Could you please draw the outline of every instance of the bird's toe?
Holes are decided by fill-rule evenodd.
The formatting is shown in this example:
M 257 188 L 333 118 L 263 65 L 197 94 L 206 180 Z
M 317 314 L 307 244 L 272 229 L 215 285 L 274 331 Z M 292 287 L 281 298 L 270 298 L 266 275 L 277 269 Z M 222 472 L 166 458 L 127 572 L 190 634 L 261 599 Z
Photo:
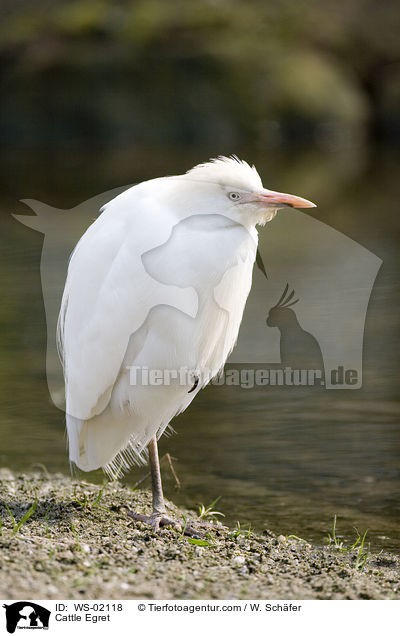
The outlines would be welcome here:
M 162 527 L 171 526 L 186 536 L 201 539 L 200 533 L 189 524 L 187 524 L 183 527 L 176 521 L 159 513 L 155 512 L 150 515 L 145 515 L 136 512 L 128 508 L 127 513 L 132 520 L 140 522 L 150 526 L 157 533 Z

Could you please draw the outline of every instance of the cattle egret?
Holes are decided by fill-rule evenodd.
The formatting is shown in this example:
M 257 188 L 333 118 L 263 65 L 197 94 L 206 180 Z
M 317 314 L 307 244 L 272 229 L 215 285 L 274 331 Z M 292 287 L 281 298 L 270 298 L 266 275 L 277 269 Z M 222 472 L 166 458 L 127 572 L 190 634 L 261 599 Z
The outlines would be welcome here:
M 174 416 L 185 410 L 198 392 L 221 370 L 236 341 L 245 305 L 250 290 L 258 239 L 256 227 L 273 219 L 278 209 L 286 207 L 311 208 L 315 204 L 305 199 L 264 188 L 256 168 L 234 157 L 220 157 L 194 167 L 185 174 L 149 180 L 128 189 L 103 207 L 100 215 L 81 238 L 71 256 L 59 319 L 59 341 L 65 374 L 66 414 L 70 461 L 85 472 L 102 467 L 113 478 L 148 458 L 152 480 L 153 512 L 149 517 L 131 512 L 131 517 L 150 523 L 154 529 L 174 522 L 165 515 L 157 442 Z

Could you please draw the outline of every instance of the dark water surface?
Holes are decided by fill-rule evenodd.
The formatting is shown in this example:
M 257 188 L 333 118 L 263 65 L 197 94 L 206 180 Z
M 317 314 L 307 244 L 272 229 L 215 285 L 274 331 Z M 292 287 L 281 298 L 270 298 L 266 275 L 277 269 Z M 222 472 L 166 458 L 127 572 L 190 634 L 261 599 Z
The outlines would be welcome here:
M 361 533 L 368 528 L 372 548 L 400 552 L 400 494 L 399 355 L 399 270 L 400 182 L 397 168 L 399 157 L 392 153 L 355 151 L 264 155 L 262 151 L 242 155 L 256 163 L 267 187 L 297 193 L 318 202 L 319 208 L 313 214 L 372 251 L 383 260 L 371 297 L 365 330 L 363 387 L 355 391 L 296 388 L 266 388 L 211 387 L 200 393 L 188 411 L 174 421 L 177 434 L 161 439 L 161 452 L 173 455 L 182 486 L 179 492 L 165 467 L 165 492 L 173 501 L 193 507 L 221 496 L 217 506 L 231 524 L 237 520 L 261 530 L 264 526 L 284 534 L 293 534 L 322 543 L 330 527 L 333 515 L 338 515 L 338 532 L 349 540 L 355 536 L 354 525 Z M 42 236 L 16 222 L 10 215 L 28 213 L 20 198 L 33 198 L 67 209 L 100 192 L 155 176 L 182 171 L 217 151 L 199 154 L 145 152 L 131 149 L 82 153 L 71 149 L 54 154 L 13 151 L 1 161 L 2 188 L 1 209 L 2 248 L 0 321 L 1 327 L 0 400 L 1 445 L 0 464 L 18 470 L 30 470 L 35 463 L 43 463 L 50 471 L 68 472 L 63 415 L 49 400 L 45 371 L 46 325 L 39 274 Z M 145 469 L 135 469 L 125 480 L 132 485 L 145 474 Z M 288 236 L 288 250 L 295 244 L 296 236 Z M 100 481 L 100 472 L 82 478 Z

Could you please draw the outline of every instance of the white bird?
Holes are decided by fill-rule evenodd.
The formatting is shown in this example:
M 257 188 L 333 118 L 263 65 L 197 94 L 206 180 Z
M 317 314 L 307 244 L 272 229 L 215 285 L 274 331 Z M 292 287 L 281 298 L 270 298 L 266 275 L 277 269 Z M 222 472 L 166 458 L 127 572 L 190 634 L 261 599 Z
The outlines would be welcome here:
M 201 388 L 221 370 L 236 341 L 246 301 L 250 290 L 258 240 L 256 225 L 263 225 L 276 215 L 277 209 L 285 207 L 316 207 L 312 202 L 296 196 L 265 189 L 255 168 L 236 158 L 220 157 L 193 168 L 183 175 L 152 179 L 130 188 L 103 207 L 100 215 L 81 238 L 71 256 L 60 312 L 58 334 L 65 375 L 66 413 L 70 461 L 85 472 L 101 467 L 115 478 L 148 455 L 152 480 L 153 512 L 149 517 L 131 512 L 131 517 L 150 523 L 154 528 L 175 522 L 166 518 L 158 456 L 157 441 L 175 415 L 185 410 Z

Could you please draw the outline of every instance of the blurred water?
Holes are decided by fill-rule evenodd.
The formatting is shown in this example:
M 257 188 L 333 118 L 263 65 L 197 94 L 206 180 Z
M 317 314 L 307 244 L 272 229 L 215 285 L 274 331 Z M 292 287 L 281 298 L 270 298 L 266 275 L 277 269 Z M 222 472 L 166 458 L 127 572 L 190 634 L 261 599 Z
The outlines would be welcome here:
M 363 388 L 355 391 L 330 391 L 314 389 L 211 387 L 202 392 L 187 411 L 174 424 L 177 434 L 161 440 L 161 453 L 171 452 L 183 487 L 178 493 L 168 470 L 164 470 L 166 495 L 193 508 L 199 502 L 207 504 L 221 495 L 217 508 L 225 513 L 229 522 L 249 523 L 256 528 L 269 527 L 273 530 L 323 542 L 334 514 L 338 514 L 338 533 L 353 539 L 355 526 L 362 532 L 369 527 L 372 547 L 400 551 L 399 519 L 400 453 L 398 388 L 399 368 L 399 218 L 400 182 L 397 175 L 398 156 L 386 151 L 369 154 L 364 151 L 273 153 L 233 149 L 256 164 L 267 187 L 301 194 L 320 204 L 312 214 L 346 234 L 384 260 L 371 296 L 365 332 Z M 43 236 L 17 223 L 9 213 L 27 214 L 27 208 L 17 200 L 28 197 L 67 209 L 100 192 L 155 176 L 180 172 L 215 153 L 215 149 L 199 152 L 162 152 L 130 148 L 91 153 L 68 151 L 57 153 L 12 152 L 0 162 L 2 186 L 1 211 L 2 249 L 0 323 L 1 464 L 17 470 L 29 470 L 34 463 L 44 463 L 50 471 L 68 471 L 63 414 L 50 403 L 45 374 L 46 325 L 39 270 Z M 145 474 L 146 469 L 136 469 L 125 480 L 133 484 Z M 101 473 L 82 476 L 99 482 Z M 288 237 L 288 248 L 295 243 L 295 237 Z

